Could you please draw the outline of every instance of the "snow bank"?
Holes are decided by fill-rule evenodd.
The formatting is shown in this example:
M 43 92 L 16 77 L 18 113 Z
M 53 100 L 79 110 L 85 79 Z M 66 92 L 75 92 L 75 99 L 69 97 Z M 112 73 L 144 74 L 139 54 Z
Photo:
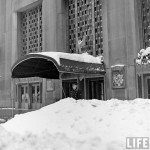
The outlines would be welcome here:
M 17 115 L 9 121 L 1 125 L 7 132 L 12 134 L 16 137 L 15 135 L 19 135 L 19 139 L 22 144 L 17 144 L 19 143 L 17 138 L 12 138 L 12 143 L 10 139 L 10 143 L 14 146 L 15 144 L 19 146 L 24 145 L 28 147 L 37 148 L 40 144 L 39 149 L 47 149 L 51 150 L 56 149 L 67 150 L 91 150 L 89 149 L 98 150 L 98 149 L 105 150 L 121 150 L 126 149 L 125 145 L 126 137 L 150 137 L 150 100 L 146 99 L 137 99 L 130 101 L 123 101 L 114 99 L 106 101 L 92 100 L 79 100 L 77 101 L 71 98 L 67 98 L 36 111 L 27 113 L 25 114 Z

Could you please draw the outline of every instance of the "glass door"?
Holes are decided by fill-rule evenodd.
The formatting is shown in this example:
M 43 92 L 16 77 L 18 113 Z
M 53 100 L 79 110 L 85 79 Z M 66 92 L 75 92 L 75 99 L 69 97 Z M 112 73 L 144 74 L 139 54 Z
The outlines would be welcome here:
M 21 95 L 20 97 L 21 99 L 21 108 L 23 108 L 28 109 L 30 104 L 30 98 L 28 92 L 28 84 L 22 84 L 21 86 L 20 84 L 20 89 L 21 93 L 20 91 Z
M 78 82 L 77 81 L 76 79 L 71 79 L 73 80 L 63 80 L 62 85 L 62 94 L 63 98 L 71 97 L 70 92 L 71 94 L 72 86 L 73 84 Z
M 89 99 L 95 99 L 104 100 L 104 78 L 88 78 L 87 81 L 87 92 L 88 90 L 87 97 Z
M 31 98 L 32 108 L 35 109 L 41 107 L 39 106 L 41 102 L 42 104 L 42 95 L 40 94 L 42 94 L 41 90 L 42 88 L 40 84 L 41 83 L 33 83 L 31 84 L 30 84 Z
M 147 98 L 150 99 L 150 78 L 148 78 L 147 81 Z

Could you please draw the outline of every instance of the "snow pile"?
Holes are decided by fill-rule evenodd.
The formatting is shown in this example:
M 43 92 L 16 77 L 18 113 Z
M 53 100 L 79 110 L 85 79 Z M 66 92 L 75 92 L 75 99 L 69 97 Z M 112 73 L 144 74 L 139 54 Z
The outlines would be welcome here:
M 138 54 L 136 61 L 137 64 L 149 64 L 150 62 L 150 47 L 145 48 L 147 49 L 141 49 L 139 53 Z
M 19 147 L 21 146 L 28 147 L 25 149 L 37 149 L 37 147 L 41 150 L 45 149 L 54 150 L 52 149 L 59 150 L 91 150 L 89 149 L 98 150 L 98 149 L 105 150 L 121 150 L 126 149 L 126 137 L 150 137 L 150 100 L 146 99 L 137 99 L 130 101 L 123 101 L 114 99 L 106 101 L 92 100 L 79 100 L 77 101 L 71 98 L 67 98 L 36 111 L 20 115 L 16 115 L 13 119 L 1 125 L 8 133 L 6 134 L 13 134 L 8 137 L 11 144 L 10 144 L 13 149 L 14 150 L 16 145 Z M 3 140 L 3 143 L 6 143 L 6 140 Z M 21 141 L 21 143 L 18 142 Z
M 120 67 L 124 67 L 126 65 L 122 64 L 115 64 L 117 65 L 112 65 L 111 68 Z
M 76 61 L 90 63 L 102 64 L 103 60 L 103 56 L 99 55 L 101 56 L 93 57 L 95 56 L 90 55 L 87 53 L 78 54 L 74 53 L 70 53 L 56 52 L 39 52 L 41 53 L 37 53 L 35 54 L 45 55 L 43 56 L 48 56 L 56 60 L 59 65 L 60 65 L 60 58 L 62 58 Z M 33 54 L 33 55 L 36 53 L 31 53 L 28 55 Z

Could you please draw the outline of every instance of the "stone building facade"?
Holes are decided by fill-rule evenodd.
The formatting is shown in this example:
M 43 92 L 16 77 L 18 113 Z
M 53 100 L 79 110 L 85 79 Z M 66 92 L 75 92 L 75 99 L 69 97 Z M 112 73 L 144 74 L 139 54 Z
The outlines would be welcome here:
M 77 41 L 83 39 L 86 35 L 86 43 L 82 49 L 82 52 L 88 52 L 89 54 L 94 56 L 103 55 L 107 73 L 98 75 L 86 75 L 86 76 L 83 82 L 87 82 L 87 89 L 82 89 L 89 91 L 88 94 L 81 97 L 89 99 L 93 98 L 104 99 L 116 98 L 121 99 L 133 99 L 139 96 L 138 91 L 137 79 L 136 74 L 135 59 L 139 50 L 146 46 L 148 35 L 143 35 L 147 28 L 142 17 L 142 13 L 145 8 L 149 9 L 150 0 L 68 0 L 0 0 L 0 70 L 0 106 L 13 106 L 25 108 L 25 103 L 23 103 L 24 95 L 28 93 L 32 102 L 32 109 L 36 109 L 48 104 L 55 102 L 64 96 L 61 87 L 65 86 L 65 92 L 69 94 L 68 87 L 69 89 L 71 83 L 76 82 L 83 77 L 72 75 L 65 75 L 61 80 L 40 78 L 38 77 L 13 79 L 11 77 L 11 69 L 14 63 L 26 54 L 40 52 L 55 52 L 76 53 L 77 49 Z M 149 13 L 145 13 L 144 18 L 149 15 Z M 93 93 L 101 93 L 100 95 Z M 143 3 L 148 3 L 147 6 Z M 83 88 L 81 83 L 81 89 Z

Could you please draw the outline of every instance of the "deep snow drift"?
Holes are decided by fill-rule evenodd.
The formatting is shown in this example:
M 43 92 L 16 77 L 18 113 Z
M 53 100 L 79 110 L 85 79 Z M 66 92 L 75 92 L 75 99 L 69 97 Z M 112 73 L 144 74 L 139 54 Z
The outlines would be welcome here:
M 14 150 L 21 149 L 52 150 L 100 150 L 121 150 L 126 149 L 125 145 L 126 137 L 150 137 L 150 100 L 146 99 L 136 99 L 131 101 L 127 101 L 118 100 L 114 99 L 106 101 L 94 100 L 79 100 L 77 101 L 71 98 L 67 98 L 36 111 L 20 115 L 17 115 L 12 119 L 5 123 L 1 125 L 0 130 L 0 149 L 12 149 Z

